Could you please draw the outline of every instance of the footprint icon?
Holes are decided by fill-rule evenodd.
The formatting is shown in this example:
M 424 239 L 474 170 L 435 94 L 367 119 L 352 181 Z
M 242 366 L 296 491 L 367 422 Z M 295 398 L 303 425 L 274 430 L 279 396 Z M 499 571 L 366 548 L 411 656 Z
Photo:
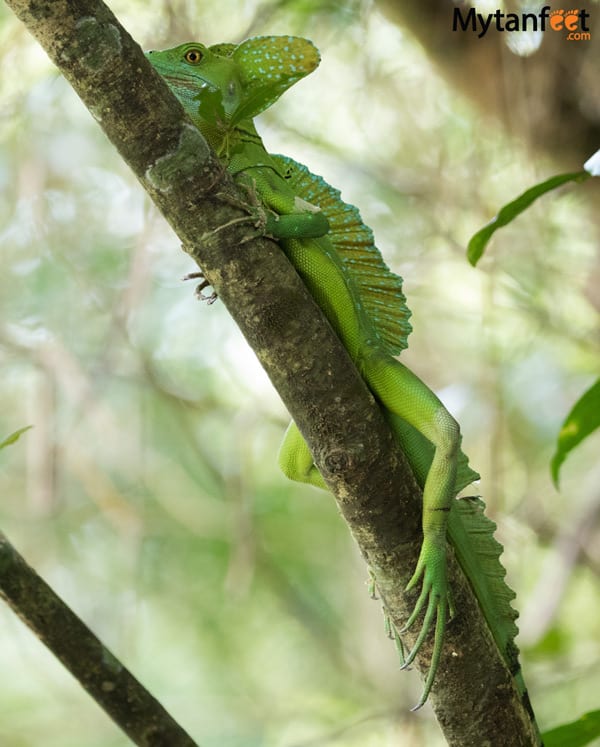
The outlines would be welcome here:
M 578 28 L 579 16 L 579 9 L 566 11 L 564 18 L 564 25 L 567 30 L 572 31 L 576 30 Z
M 550 16 L 549 22 L 552 29 L 558 31 L 563 29 L 564 21 L 564 14 L 565 12 L 562 8 L 557 10 L 551 11 Z

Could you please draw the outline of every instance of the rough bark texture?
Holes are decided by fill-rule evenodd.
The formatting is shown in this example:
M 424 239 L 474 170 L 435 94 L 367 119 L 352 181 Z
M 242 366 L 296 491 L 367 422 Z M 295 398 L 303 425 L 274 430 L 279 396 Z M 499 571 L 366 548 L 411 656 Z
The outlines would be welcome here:
M 250 225 L 232 224 L 215 234 L 210 231 L 244 214 L 219 197 L 225 191 L 242 199 L 196 130 L 187 122 L 178 103 L 146 62 L 141 52 L 101 1 L 7 0 L 65 75 L 128 163 L 200 266 L 248 340 L 303 433 L 367 562 L 373 569 L 392 618 L 400 628 L 414 605 L 417 594 L 402 592 L 416 564 L 421 541 L 420 519 L 421 497 L 415 481 L 380 412 L 342 346 L 278 246 L 261 238 L 240 244 Z M 490 636 L 467 581 L 451 557 L 450 578 L 459 613 L 447 631 L 444 657 L 430 698 L 449 745 L 536 745 L 532 726 Z M 429 641 L 416 661 L 419 669 L 427 668 L 431 650 Z M 412 632 L 405 640 L 409 646 L 416 636 Z

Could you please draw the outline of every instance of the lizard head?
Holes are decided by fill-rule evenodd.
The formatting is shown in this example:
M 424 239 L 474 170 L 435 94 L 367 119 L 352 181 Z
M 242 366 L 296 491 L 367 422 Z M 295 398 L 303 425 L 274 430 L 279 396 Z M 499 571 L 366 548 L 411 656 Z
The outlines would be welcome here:
M 166 81 L 196 125 L 202 130 L 217 128 L 220 132 L 229 131 L 244 120 L 251 119 L 274 103 L 288 88 L 315 69 L 320 61 L 319 52 L 310 40 L 289 36 L 266 36 L 251 38 L 238 45 L 225 43 L 207 47 L 199 43 L 186 43 L 171 49 L 147 52 L 146 57 Z

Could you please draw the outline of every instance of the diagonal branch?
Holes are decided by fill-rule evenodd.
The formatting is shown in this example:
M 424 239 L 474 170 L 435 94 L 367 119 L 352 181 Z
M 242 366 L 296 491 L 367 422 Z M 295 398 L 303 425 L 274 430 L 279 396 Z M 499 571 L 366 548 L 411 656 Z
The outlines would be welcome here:
M 236 189 L 198 132 L 185 117 L 179 104 L 144 58 L 141 51 L 100 0 L 6 0 L 75 89 L 205 273 L 257 355 L 307 441 L 368 564 L 374 572 L 389 613 L 399 629 L 405 623 L 416 596 L 403 592 L 417 561 L 422 536 L 420 526 L 421 495 L 381 413 L 335 334 L 278 246 L 262 238 L 244 242 L 249 228 L 234 221 L 244 213 L 231 205 L 247 197 Z M 451 555 L 449 574 L 459 615 L 446 630 L 445 650 L 430 700 L 449 744 L 468 747 L 536 744 L 531 724 L 466 580 Z M 431 656 L 430 640 L 416 659 L 418 668 L 425 671 Z M 407 634 L 407 644 L 414 643 L 415 633 Z
M 137 745 L 144 747 L 159 747 L 164 744 L 173 747 L 195 747 L 196 743 L 173 719 L 157 700 L 151 695 L 26 562 L 9 542 L 5 535 L 0 532 L 0 595 L 74 676 L 82 686 L 130 738 Z

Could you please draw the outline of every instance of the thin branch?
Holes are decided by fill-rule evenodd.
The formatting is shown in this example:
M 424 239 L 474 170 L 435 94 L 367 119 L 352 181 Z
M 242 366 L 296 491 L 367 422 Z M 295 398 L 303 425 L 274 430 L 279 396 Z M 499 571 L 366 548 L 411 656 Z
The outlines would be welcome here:
M 0 531 L 0 596 L 73 675 L 84 688 L 136 745 L 147 747 L 193 747 L 197 744 L 168 713 L 163 707 L 102 643 L 81 620 L 55 593 L 41 577 L 29 566 L 4 535 Z

